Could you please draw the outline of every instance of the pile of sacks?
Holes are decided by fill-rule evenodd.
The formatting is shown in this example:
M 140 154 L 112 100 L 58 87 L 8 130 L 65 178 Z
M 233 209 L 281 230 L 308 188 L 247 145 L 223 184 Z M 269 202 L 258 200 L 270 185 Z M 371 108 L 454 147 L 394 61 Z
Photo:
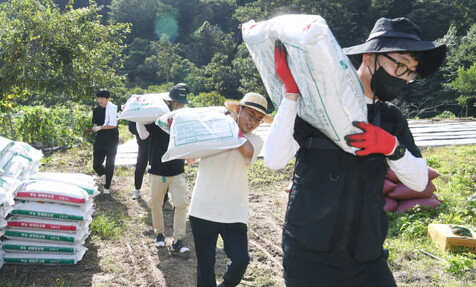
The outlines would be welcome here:
M 99 193 L 92 177 L 84 174 L 74 173 L 53 173 L 37 172 L 41 163 L 42 153 L 25 143 L 13 141 L 0 137 L 0 161 L 1 165 L 0 176 L 0 235 L 2 236 L 0 256 L 0 267 L 4 264 L 26 263 L 33 264 L 76 264 L 83 256 L 87 249 L 83 245 L 89 234 L 89 225 L 92 221 L 93 205 L 93 197 Z
M 432 181 L 440 175 L 437 171 L 430 167 L 428 167 L 428 172 L 429 180 L 427 186 L 423 191 L 419 192 L 411 189 L 402 183 L 401 183 L 392 169 L 388 166 L 383 191 L 386 202 L 384 209 L 386 211 L 401 213 L 408 211 L 417 205 L 431 207 L 435 207 L 440 206 L 441 202 L 434 193 L 436 188 Z

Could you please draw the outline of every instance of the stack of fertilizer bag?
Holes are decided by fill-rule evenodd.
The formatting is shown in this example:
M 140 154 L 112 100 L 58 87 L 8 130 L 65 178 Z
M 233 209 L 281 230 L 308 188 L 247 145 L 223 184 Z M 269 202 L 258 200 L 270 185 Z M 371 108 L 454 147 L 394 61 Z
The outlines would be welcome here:
M 83 245 L 89 234 L 89 225 L 91 221 L 93 198 L 98 192 L 92 177 L 84 174 L 70 173 L 52 173 L 38 172 L 42 156 L 41 152 L 24 143 L 11 141 L 4 138 L 0 138 L 2 153 L 0 161 L 2 165 L 0 176 L 0 198 L 7 198 L 6 207 L 2 211 L 3 221 L 0 230 L 2 237 L 1 247 L 3 256 L 0 264 L 28 263 L 33 264 L 76 264 L 83 256 L 87 249 Z M 28 159 L 28 161 L 16 160 L 20 156 Z
M 162 158 L 163 162 L 175 159 L 184 159 L 199 158 L 217 153 L 226 149 L 239 147 L 245 142 L 235 121 L 234 113 L 223 107 L 185 108 L 171 112 L 164 100 L 168 97 L 168 92 L 164 93 L 137 95 L 132 95 L 122 108 L 122 112 L 117 118 L 145 124 L 155 123 L 166 132 L 170 134 L 170 139 L 168 149 Z
M 383 191 L 386 202 L 384 209 L 386 211 L 400 213 L 407 212 L 418 205 L 428 207 L 435 207 L 440 206 L 441 202 L 434 193 L 436 191 L 436 187 L 432 182 L 432 180 L 438 177 L 439 173 L 432 168 L 428 167 L 429 182 L 424 190 L 420 192 L 413 190 L 402 183 L 400 181 L 392 170 L 388 166 Z
M 274 53 L 276 40 L 280 40 L 286 48 L 288 65 L 298 86 L 301 96 L 298 100 L 298 115 L 307 122 L 322 132 L 338 146 L 345 151 L 354 154 L 356 149 L 347 145 L 344 137 L 345 135 L 362 132 L 351 125 L 353 121 L 367 121 L 367 109 L 363 89 L 357 74 L 349 59 L 343 52 L 323 18 L 317 15 L 283 15 L 258 23 L 252 20 L 242 25 L 243 39 L 252 57 L 275 108 L 279 107 L 285 90 L 284 86 L 275 71 Z

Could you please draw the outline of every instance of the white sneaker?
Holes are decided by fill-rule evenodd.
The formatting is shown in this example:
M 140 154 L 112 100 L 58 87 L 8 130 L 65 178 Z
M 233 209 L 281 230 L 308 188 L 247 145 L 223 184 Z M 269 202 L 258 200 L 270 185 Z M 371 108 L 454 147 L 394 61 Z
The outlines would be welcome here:
M 103 190 L 103 194 L 110 194 L 110 189 L 108 189 L 104 188 Z
M 106 175 L 104 174 L 102 175 L 101 176 L 101 184 L 104 185 L 106 184 Z
M 140 190 L 136 190 L 138 189 L 134 190 L 134 192 L 132 196 L 132 199 L 135 200 L 139 198 L 140 196 Z

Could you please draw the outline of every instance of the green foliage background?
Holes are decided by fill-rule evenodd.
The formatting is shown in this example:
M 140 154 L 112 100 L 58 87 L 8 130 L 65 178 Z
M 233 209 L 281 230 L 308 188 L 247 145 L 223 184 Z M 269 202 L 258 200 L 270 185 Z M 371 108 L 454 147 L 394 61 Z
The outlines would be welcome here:
M 358 44 L 364 42 L 377 18 L 407 16 L 422 28 L 422 39 L 445 42 L 448 47 L 447 58 L 438 72 L 409 86 L 395 102 L 410 118 L 434 117 L 446 111 L 458 117 L 474 117 L 476 113 L 476 73 L 476 1 L 470 0 L 325 0 L 321 1 L 297 0 L 101 0 L 94 1 L 84 0 L 68 1 L 54 0 L 0 0 L 0 107 L 4 117 L 15 107 L 22 109 L 27 106 L 46 106 L 85 104 L 91 111 L 95 104 L 94 92 L 101 87 L 106 87 L 113 92 L 113 101 L 120 107 L 133 92 L 164 92 L 180 81 L 190 84 L 194 106 L 219 103 L 226 99 L 238 99 L 250 91 L 268 95 L 241 36 L 241 24 L 250 20 L 261 21 L 282 14 L 318 14 L 324 17 L 342 47 Z M 72 138 L 83 136 L 75 131 Z M 275 108 L 270 105 L 269 114 Z M 39 138 L 32 135 L 27 138 Z

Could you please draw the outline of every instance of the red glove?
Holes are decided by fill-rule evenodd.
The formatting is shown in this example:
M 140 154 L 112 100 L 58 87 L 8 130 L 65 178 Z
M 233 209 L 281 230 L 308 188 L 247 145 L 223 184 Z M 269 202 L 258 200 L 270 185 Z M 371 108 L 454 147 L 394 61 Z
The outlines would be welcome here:
M 360 148 L 360 150 L 356 151 L 356 155 L 361 156 L 365 156 L 374 153 L 378 153 L 386 155 L 389 155 L 393 153 L 398 143 L 396 137 L 381 128 L 368 123 L 362 122 L 352 122 L 353 126 L 357 127 L 363 130 L 365 132 L 345 136 L 348 145 L 353 147 Z
M 275 60 L 275 66 L 276 72 L 279 77 L 284 84 L 286 93 L 290 93 L 299 94 L 299 90 L 295 81 L 291 73 L 287 64 L 286 55 L 286 49 L 284 45 L 280 40 L 276 40 L 275 45 L 275 50 L 274 54 Z

